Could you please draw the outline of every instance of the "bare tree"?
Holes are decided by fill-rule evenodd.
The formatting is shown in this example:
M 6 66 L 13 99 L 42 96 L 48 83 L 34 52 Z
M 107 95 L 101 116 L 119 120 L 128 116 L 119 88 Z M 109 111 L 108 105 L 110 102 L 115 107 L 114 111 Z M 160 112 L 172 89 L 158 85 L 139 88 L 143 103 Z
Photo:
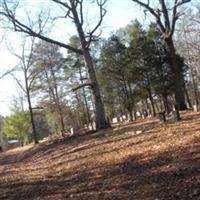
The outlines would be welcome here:
M 200 79 L 200 70 L 199 66 L 200 60 L 199 56 L 200 52 L 200 42 L 199 44 L 200 38 L 200 31 L 198 21 L 200 17 L 199 13 L 200 9 L 200 7 L 196 7 L 197 11 L 193 12 L 190 10 L 187 11 L 187 15 L 185 15 L 178 27 L 178 36 L 179 36 L 176 40 L 176 41 L 180 54 L 184 56 L 186 64 L 188 65 L 190 79 L 192 86 L 193 87 L 189 90 L 190 96 L 194 96 L 193 101 L 194 104 L 197 110 L 199 109 L 199 90 L 198 83 Z
M 31 73 L 30 70 L 32 66 L 32 60 L 34 44 L 34 38 L 31 38 L 31 46 L 29 50 L 28 49 L 28 54 L 27 56 L 27 51 L 25 48 L 25 41 L 22 46 L 22 51 L 21 55 L 15 54 L 17 53 L 11 52 L 20 60 L 20 64 L 15 68 L 15 71 L 21 71 L 23 74 L 24 83 L 21 82 L 20 78 L 17 78 L 12 72 L 12 75 L 15 80 L 26 96 L 29 110 L 31 126 L 32 126 L 32 131 L 35 144 L 37 144 L 39 143 L 36 131 L 36 126 L 35 126 L 33 110 L 31 99 L 31 90 L 32 84 L 37 75 L 36 73 Z
M 48 99 L 49 97 L 50 110 L 59 118 L 58 123 L 60 126 L 62 136 L 64 137 L 65 129 L 64 117 L 63 110 L 63 104 L 61 96 L 62 97 L 63 96 L 60 85 L 63 80 L 62 74 L 63 68 L 64 59 L 62 55 L 59 51 L 59 49 L 57 45 L 52 44 L 42 41 L 41 41 L 35 45 L 33 53 L 34 66 L 32 70 L 33 73 L 35 71 L 38 75 L 36 79 L 35 79 L 33 84 L 33 88 L 36 88 L 35 91 L 39 91 L 45 94 L 47 93 Z M 46 99 L 45 97 L 42 98 Z
M 9 7 L 9 3 L 5 0 L 3 0 L 2 4 L 3 8 L 0 12 L 0 15 L 4 16 L 11 22 L 13 26 L 15 31 L 22 32 L 28 35 L 39 38 L 48 42 L 55 44 L 84 56 L 85 61 L 87 68 L 90 80 L 91 87 L 93 94 L 95 102 L 96 126 L 96 130 L 107 128 L 109 125 L 106 120 L 104 108 L 100 92 L 99 85 L 97 81 L 96 75 L 95 71 L 92 57 L 90 53 L 90 48 L 91 42 L 97 38 L 95 34 L 101 25 L 101 24 L 106 13 L 106 11 L 104 7 L 107 0 L 96 0 L 96 3 L 99 8 L 99 19 L 95 26 L 89 30 L 85 32 L 85 25 L 87 16 L 83 15 L 85 14 L 83 10 L 85 0 L 70 0 L 66 1 L 62 0 L 50 0 L 58 5 L 64 10 L 65 14 L 62 18 L 70 18 L 73 22 L 76 28 L 79 38 L 81 42 L 81 49 L 75 48 L 69 45 L 50 38 L 43 35 L 41 30 L 36 31 L 21 21 L 16 17 L 15 12 L 17 8 L 15 5 L 13 10 Z M 46 22 L 42 23 L 42 21 L 40 27 L 44 27 Z
M 163 36 L 163 38 L 165 42 L 168 47 L 170 55 L 171 55 L 171 66 L 174 76 L 174 91 L 175 95 L 176 105 L 179 110 L 184 110 L 187 108 L 185 103 L 184 90 L 184 79 L 182 71 L 182 67 L 180 65 L 178 56 L 175 49 L 173 37 L 175 30 L 176 23 L 179 18 L 183 14 L 179 9 L 182 5 L 187 3 L 191 1 L 192 0 L 174 0 L 172 5 L 168 2 L 165 0 L 157 0 L 158 4 L 158 7 L 154 8 L 151 3 L 154 2 L 155 4 L 155 0 L 153 1 L 148 0 L 144 1 L 140 0 L 131 0 L 141 6 L 148 12 L 155 18 L 158 26 Z
M 14 71 L 15 71 L 14 67 L 13 69 L 7 70 L 1 73 L 0 78 L 1 79 L 10 74 Z

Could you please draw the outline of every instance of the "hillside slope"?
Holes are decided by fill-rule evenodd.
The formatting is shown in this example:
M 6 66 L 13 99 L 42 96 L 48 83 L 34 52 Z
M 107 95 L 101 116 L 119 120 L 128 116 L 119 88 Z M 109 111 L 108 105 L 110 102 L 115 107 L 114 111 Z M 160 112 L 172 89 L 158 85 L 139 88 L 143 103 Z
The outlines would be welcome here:
M 62 200 L 66 199 L 81 200 L 126 200 L 124 199 L 137 200 L 200 200 L 200 113 L 196 114 L 186 113 L 180 122 L 161 124 L 156 120 L 143 120 L 112 129 L 88 135 L 46 142 L 26 150 L 12 151 L 0 154 L 0 200 Z

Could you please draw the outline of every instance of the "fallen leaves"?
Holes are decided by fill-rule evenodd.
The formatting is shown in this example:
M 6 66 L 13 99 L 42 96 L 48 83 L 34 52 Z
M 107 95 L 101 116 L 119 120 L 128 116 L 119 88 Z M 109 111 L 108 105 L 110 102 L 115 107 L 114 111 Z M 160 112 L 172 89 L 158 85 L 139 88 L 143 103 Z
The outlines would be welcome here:
M 200 127 L 200 115 L 197 113 L 183 113 L 181 121 L 175 123 L 170 121 L 165 124 L 159 124 L 158 120 L 153 119 L 141 120 L 135 122 L 122 125 L 114 130 L 103 131 L 90 135 L 82 136 L 69 140 L 56 140 L 52 142 L 47 140 L 37 147 L 26 148 L 8 152 L 0 155 L 0 199 L 11 200 L 40 200 L 50 199 L 62 200 L 66 199 L 81 200 L 113 199 L 116 200 L 128 199 L 161 200 L 171 200 L 175 199 L 186 200 L 191 199 L 198 200 L 200 196 Z

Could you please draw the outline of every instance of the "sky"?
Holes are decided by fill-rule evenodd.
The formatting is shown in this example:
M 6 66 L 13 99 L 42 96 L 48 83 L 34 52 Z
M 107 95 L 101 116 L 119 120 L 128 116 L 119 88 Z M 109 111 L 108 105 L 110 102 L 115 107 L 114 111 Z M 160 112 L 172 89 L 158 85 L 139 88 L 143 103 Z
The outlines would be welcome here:
M 136 19 L 136 18 L 140 21 L 145 23 L 142 10 L 132 2 L 129 0 L 108 0 L 107 5 L 107 12 L 103 22 L 102 27 L 103 32 L 102 33 L 104 37 L 109 37 L 110 34 L 118 29 L 127 25 L 132 20 Z M 21 40 L 20 35 L 15 33 L 9 34 L 7 32 L 6 36 L 7 40 L 0 44 L 0 75 L 7 70 L 13 68 L 18 62 L 17 58 L 12 55 L 7 48 L 8 43 L 12 46 L 16 53 L 21 53 L 17 51 L 21 50 L 17 47 Z M 10 114 L 10 108 L 13 102 L 13 98 L 17 97 L 20 90 L 15 82 L 11 76 L 7 76 L 0 80 L 0 115 L 6 116 Z M 67 26 L 61 22 L 59 26 L 60 26 L 59 32 L 54 32 L 54 34 L 60 38 L 69 37 L 73 29 L 69 29 L 65 28 L 70 26 Z M 41 4 L 50 0 L 22 0 L 29 3 L 29 8 L 33 9 L 37 9 L 38 2 Z M 0 41 L 3 34 L 0 29 Z M 62 29 L 62 34 L 61 32 Z

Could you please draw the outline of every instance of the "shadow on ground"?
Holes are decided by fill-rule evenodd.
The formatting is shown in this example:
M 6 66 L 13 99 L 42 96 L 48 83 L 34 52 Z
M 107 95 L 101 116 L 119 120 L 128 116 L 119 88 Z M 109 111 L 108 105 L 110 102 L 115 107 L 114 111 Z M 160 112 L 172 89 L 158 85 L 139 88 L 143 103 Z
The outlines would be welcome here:
M 196 145 L 196 149 L 192 153 L 193 157 L 191 157 L 191 153 L 189 147 L 176 149 L 166 152 L 160 154 L 155 157 L 146 160 L 142 155 L 137 155 L 129 157 L 121 163 L 114 165 L 109 165 L 83 170 L 80 166 L 77 170 L 53 176 L 45 180 L 20 181 L 4 183 L 0 180 L 1 190 L 4 195 L 0 195 L 0 199 L 19 200 L 23 200 L 27 199 L 31 200 L 39 198 L 42 199 L 52 199 L 55 197 L 62 199 L 86 200 L 91 199 L 113 199 L 117 200 L 128 199 L 158 199 L 169 200 L 178 199 L 183 200 L 194 199 L 199 199 L 200 195 L 200 176 L 199 165 L 200 157 L 195 157 L 200 148 L 200 144 L 195 141 Z M 184 152 L 184 159 L 178 157 L 177 152 Z
M 139 135 L 123 134 L 134 129 L 136 127 L 126 127 L 120 130 L 113 131 L 109 130 L 103 133 L 82 136 L 53 142 L 39 147 L 27 152 L 18 158 L 16 154 L 5 155 L 0 162 L 0 200 L 49 200 L 53 199 L 60 200 L 68 199 L 79 200 L 134 200 L 200 200 L 200 137 L 195 137 L 183 144 L 175 144 L 165 149 L 154 151 L 153 153 L 143 152 L 141 148 L 152 145 L 152 150 L 159 141 L 161 144 L 171 140 L 167 134 L 161 133 L 155 134 L 154 125 L 150 124 L 148 131 Z M 198 131 L 198 126 L 196 129 L 189 124 L 188 131 Z M 99 161 L 104 157 L 109 157 L 112 162 L 106 161 Z M 185 132 L 182 132 L 180 137 L 185 136 Z M 182 129 L 177 125 L 176 130 Z M 186 117 L 185 122 L 190 121 Z M 124 153 L 132 149 L 128 154 Z M 122 158 L 118 160 L 116 155 Z M 63 168 L 58 170 L 59 166 Z M 173 136 L 172 137 L 178 137 L 178 135 Z

